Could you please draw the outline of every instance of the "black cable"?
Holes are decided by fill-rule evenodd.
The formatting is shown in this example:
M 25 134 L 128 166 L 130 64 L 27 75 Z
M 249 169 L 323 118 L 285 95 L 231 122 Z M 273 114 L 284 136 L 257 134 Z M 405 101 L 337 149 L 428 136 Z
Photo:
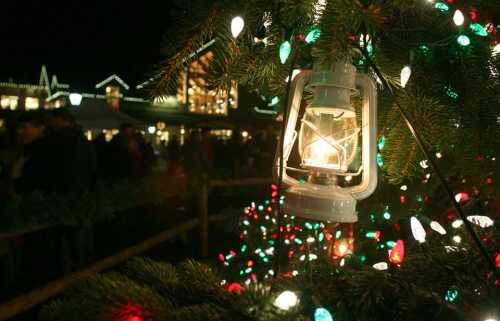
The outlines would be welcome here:
M 479 251 L 487 262 L 491 270 L 496 275 L 496 279 L 500 279 L 500 275 L 496 268 L 496 266 L 485 247 L 483 245 L 480 239 L 474 230 L 471 223 L 467 219 L 466 215 L 459 204 L 455 199 L 451 188 L 440 170 L 436 161 L 425 145 L 419 132 L 410 119 L 409 115 L 401 106 L 397 99 L 395 99 L 395 103 L 399 111 L 411 133 L 414 137 L 418 145 L 425 155 L 438 178 L 441 184 L 445 190 L 448 197 L 461 218 L 468 232 L 474 241 L 479 250 Z M 360 47 L 362 53 L 367 62 L 371 67 L 382 83 L 385 89 L 395 98 L 397 98 L 392 88 L 382 74 L 367 52 Z

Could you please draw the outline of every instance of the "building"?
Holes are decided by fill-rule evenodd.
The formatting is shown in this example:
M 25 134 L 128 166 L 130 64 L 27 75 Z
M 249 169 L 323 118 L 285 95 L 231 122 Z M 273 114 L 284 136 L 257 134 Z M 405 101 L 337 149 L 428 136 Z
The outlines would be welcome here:
M 150 99 L 144 89 L 148 82 L 133 86 L 124 81 L 119 75 L 115 74 L 99 81 L 89 89 L 75 88 L 68 84 L 61 83 L 56 75 L 52 75 L 50 79 L 46 67 L 42 66 L 39 83 L 33 85 L 16 83 L 12 81 L 0 83 L 0 96 L 1 100 L 0 123 L 11 114 L 29 110 L 44 110 L 67 107 L 71 110 L 90 108 L 96 112 L 95 118 L 103 117 L 104 114 L 119 119 L 135 118 L 141 122 L 141 129 L 148 135 L 154 136 L 156 141 L 168 141 L 171 135 L 179 135 L 182 141 L 189 128 L 211 128 L 214 135 L 229 138 L 235 130 L 247 134 L 267 126 L 276 124 L 273 112 L 259 113 L 259 104 L 266 105 L 258 96 L 241 90 L 233 83 L 229 92 L 218 92 L 206 88 L 204 76 L 206 68 L 214 56 L 208 50 L 196 60 L 179 76 L 177 93 L 167 96 Z M 114 134 L 118 127 L 115 122 L 87 122 L 82 124 L 85 129 L 94 133 L 101 131 Z M 112 113 L 108 110 L 104 113 L 99 113 L 99 108 L 111 108 L 120 113 Z M 89 133 L 87 137 L 91 138 L 93 134 Z

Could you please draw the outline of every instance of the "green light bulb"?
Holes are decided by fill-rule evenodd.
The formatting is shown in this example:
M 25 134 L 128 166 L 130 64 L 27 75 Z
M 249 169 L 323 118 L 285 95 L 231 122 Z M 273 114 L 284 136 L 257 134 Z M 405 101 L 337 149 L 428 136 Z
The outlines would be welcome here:
M 317 28 L 313 28 L 315 29 L 310 30 L 305 39 L 305 42 L 309 44 L 311 44 L 317 41 L 319 38 L 321 34 L 321 30 Z
M 317 308 L 314 313 L 314 321 L 334 321 L 334 319 L 330 312 L 324 308 Z
M 455 288 L 451 288 L 451 289 L 447 291 L 445 295 L 445 299 L 446 301 L 451 303 L 457 300 L 459 293 L 457 289 Z
M 446 4 L 441 2 L 437 2 L 434 6 L 436 9 L 442 12 L 447 12 L 449 10 L 449 6 Z
M 460 35 L 457 39 L 457 43 L 460 45 L 466 47 L 464 46 L 469 46 L 470 44 L 470 40 L 468 36 L 464 35 Z
M 472 23 L 471 25 L 470 23 L 470 28 L 476 35 L 484 37 L 489 35 L 487 31 L 481 24 L 477 23 Z
M 379 139 L 378 144 L 378 148 L 379 150 L 383 150 L 385 146 L 386 140 L 385 136 L 383 136 Z
M 384 163 L 383 160 L 382 155 L 379 153 L 377 153 L 376 158 L 377 165 L 380 167 L 382 167 Z
M 280 100 L 278 96 L 274 96 L 271 100 L 269 104 L 267 105 L 270 107 L 277 105 L 280 101 Z
M 388 212 L 386 212 L 383 214 L 383 218 L 387 220 L 389 220 L 391 218 L 391 214 Z
M 282 64 L 285 64 L 287 60 L 291 53 L 292 49 L 291 45 L 289 41 L 285 41 L 281 43 L 279 49 L 279 54 L 280 60 Z

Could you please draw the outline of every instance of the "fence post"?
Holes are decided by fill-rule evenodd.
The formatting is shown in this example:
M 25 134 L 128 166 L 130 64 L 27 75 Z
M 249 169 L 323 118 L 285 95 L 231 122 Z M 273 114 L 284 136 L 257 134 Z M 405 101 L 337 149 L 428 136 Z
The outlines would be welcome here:
M 204 258 L 208 256 L 208 226 L 209 222 L 208 215 L 208 192 L 209 184 L 208 179 L 205 175 L 202 180 L 200 191 L 199 200 L 199 210 L 200 232 L 200 256 Z

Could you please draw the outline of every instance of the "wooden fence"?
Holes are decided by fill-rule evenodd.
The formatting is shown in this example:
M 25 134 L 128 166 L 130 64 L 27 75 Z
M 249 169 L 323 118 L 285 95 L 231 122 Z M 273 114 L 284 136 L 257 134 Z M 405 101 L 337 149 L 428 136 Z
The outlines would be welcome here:
M 0 305 L 0 321 L 6 320 L 26 311 L 44 302 L 53 297 L 73 284 L 77 280 L 90 274 L 100 272 L 113 267 L 121 263 L 134 256 L 144 252 L 164 242 L 194 229 L 199 226 L 200 236 L 200 256 L 205 258 L 208 254 L 209 234 L 209 222 L 212 220 L 220 220 L 225 217 L 218 215 L 210 216 L 208 212 L 209 192 L 211 187 L 222 187 L 220 188 L 250 186 L 270 184 L 273 180 L 270 178 L 248 178 L 237 180 L 219 180 L 205 181 L 200 188 L 199 197 L 199 217 L 185 221 L 172 228 L 163 231 L 137 244 L 124 249 L 113 255 L 100 260 L 81 270 L 53 281 L 40 288 L 34 290 L 14 298 Z M 33 232 L 42 229 L 49 227 L 47 226 L 40 226 L 40 227 L 0 234 L 0 238 L 10 238 Z

